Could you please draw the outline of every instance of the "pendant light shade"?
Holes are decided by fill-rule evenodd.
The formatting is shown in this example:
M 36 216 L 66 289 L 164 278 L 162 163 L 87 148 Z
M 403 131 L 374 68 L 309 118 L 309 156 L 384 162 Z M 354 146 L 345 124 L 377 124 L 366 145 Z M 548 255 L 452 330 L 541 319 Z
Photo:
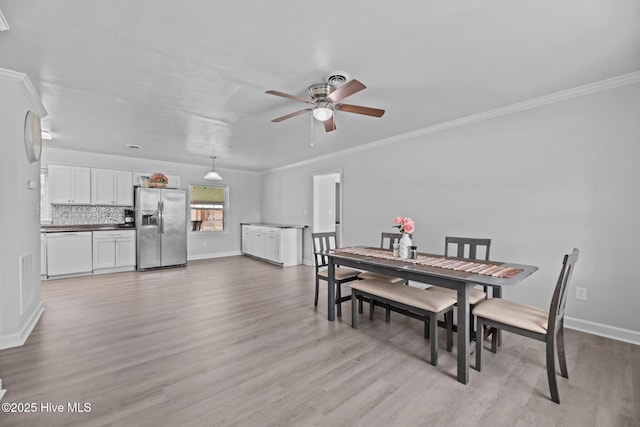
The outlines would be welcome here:
M 215 166 L 214 162 L 215 158 L 214 156 L 211 156 L 212 162 L 212 170 L 207 173 L 204 177 L 204 179 L 209 180 L 221 180 L 223 179 L 219 173 L 215 171 Z

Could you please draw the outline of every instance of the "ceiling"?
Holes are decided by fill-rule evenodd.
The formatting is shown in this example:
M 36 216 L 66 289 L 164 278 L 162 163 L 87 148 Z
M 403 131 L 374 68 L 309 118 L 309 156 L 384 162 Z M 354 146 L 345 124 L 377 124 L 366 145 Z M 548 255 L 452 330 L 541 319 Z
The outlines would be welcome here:
M 326 0 L 314 3 L 297 0 L 250 1 L 162 0 L 116 0 L 97 2 L 62 0 L 0 0 L 0 8 L 11 30 L 0 32 L 0 67 L 28 74 L 49 113 L 42 124 L 55 138 L 44 146 L 209 166 L 212 153 L 217 167 L 261 171 L 294 163 L 563 90 L 640 70 L 640 0 L 570 0 L 562 1 L 464 0 L 455 2 L 426 0 L 385 2 Z M 305 97 L 308 85 L 321 82 L 326 72 L 345 71 L 368 87 L 343 101 L 387 110 L 382 119 L 337 111 L 335 132 L 325 133 L 319 121 L 313 126 L 309 113 L 274 124 L 271 119 L 305 108 L 306 104 L 264 93 L 271 89 Z M 142 146 L 137 150 L 126 148 L 127 143 Z

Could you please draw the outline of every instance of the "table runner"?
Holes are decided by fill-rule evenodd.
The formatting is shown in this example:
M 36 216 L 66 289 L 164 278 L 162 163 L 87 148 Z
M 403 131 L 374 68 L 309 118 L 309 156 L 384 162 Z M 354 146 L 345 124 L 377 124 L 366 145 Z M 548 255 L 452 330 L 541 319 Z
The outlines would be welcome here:
M 524 270 L 519 268 L 507 267 L 500 264 L 489 262 L 482 262 L 465 260 L 458 258 L 446 258 L 442 256 L 419 254 L 417 259 L 401 259 L 393 255 L 391 251 L 387 250 L 367 247 L 346 247 L 333 250 L 337 253 L 341 253 L 371 257 L 396 261 L 400 261 L 413 264 L 417 266 L 425 266 L 434 267 L 475 274 L 479 274 L 484 275 L 501 278 L 511 278 Z

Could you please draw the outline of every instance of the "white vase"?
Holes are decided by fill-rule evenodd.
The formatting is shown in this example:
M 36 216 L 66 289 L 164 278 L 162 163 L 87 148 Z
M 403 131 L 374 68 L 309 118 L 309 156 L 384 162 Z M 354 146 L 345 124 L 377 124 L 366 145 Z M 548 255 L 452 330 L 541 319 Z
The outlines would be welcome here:
M 409 258 L 410 250 L 410 246 L 412 246 L 412 242 L 411 239 L 407 233 L 403 233 L 402 237 L 399 242 L 399 254 L 400 258 L 404 259 L 408 259 Z

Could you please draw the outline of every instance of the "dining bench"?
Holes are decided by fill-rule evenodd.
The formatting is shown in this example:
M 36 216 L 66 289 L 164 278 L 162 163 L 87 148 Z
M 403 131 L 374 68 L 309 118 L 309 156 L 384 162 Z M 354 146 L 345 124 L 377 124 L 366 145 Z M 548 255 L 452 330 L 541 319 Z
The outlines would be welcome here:
M 424 321 L 425 325 L 424 333 L 425 337 L 430 339 L 431 358 L 430 362 L 433 366 L 437 366 L 437 332 L 438 326 L 437 317 L 444 313 L 447 333 L 447 351 L 451 351 L 453 344 L 453 332 L 452 327 L 453 310 L 456 300 L 447 295 L 434 292 L 427 292 L 422 289 L 375 279 L 365 279 L 352 282 L 350 282 L 352 309 L 352 328 L 357 328 L 358 311 L 362 313 L 362 304 L 357 311 L 358 301 L 364 297 L 369 300 L 370 312 L 370 320 L 373 320 L 374 308 L 376 304 L 383 306 L 386 310 L 385 321 L 390 322 L 390 310 L 404 315 Z

